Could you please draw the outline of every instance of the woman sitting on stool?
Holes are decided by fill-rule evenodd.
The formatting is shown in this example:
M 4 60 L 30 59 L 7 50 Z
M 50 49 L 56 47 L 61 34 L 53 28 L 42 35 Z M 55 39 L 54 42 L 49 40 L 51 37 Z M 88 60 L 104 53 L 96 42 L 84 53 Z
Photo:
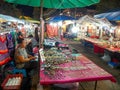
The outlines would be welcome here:
M 28 75 L 30 75 L 30 78 L 34 79 L 33 78 L 37 73 L 38 75 L 38 62 L 33 60 L 35 59 L 35 57 L 27 54 L 25 47 L 26 47 L 24 39 L 22 38 L 23 39 L 19 39 L 18 44 L 19 44 L 15 51 L 15 57 L 16 67 L 18 68 L 22 68 L 26 69 Z

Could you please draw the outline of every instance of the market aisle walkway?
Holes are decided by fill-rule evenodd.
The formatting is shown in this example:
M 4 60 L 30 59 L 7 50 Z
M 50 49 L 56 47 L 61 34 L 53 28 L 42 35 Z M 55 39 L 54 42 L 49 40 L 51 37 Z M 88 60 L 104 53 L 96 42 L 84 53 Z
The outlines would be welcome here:
M 68 41 L 64 41 L 65 43 L 70 45 L 70 47 L 76 50 L 80 53 L 81 53 L 87 57 L 92 61 L 105 70 L 111 74 L 116 78 L 117 82 L 118 83 L 112 83 L 109 81 L 99 81 L 98 85 L 97 90 L 120 90 L 120 69 L 116 69 L 112 68 L 111 67 L 107 65 L 107 63 L 103 61 L 100 57 L 100 56 L 97 55 L 93 53 L 93 50 L 91 48 L 85 47 L 82 45 L 80 41 L 66 40 Z M 85 89 L 88 90 L 94 90 L 92 89 L 88 88 L 90 89 Z M 89 85 L 88 83 L 87 85 Z

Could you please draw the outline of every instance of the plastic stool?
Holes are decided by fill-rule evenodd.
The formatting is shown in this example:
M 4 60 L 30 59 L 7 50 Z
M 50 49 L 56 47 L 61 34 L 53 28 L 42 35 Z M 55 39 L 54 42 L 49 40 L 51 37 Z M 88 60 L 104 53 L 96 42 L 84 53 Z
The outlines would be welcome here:
M 11 61 L 10 64 L 11 67 L 13 67 L 12 73 L 15 74 L 19 73 L 23 74 L 24 77 L 27 77 L 27 74 L 25 69 L 17 68 L 16 69 L 15 62 L 13 61 Z
M 112 68 L 117 68 L 119 65 L 119 63 L 111 62 L 112 61 L 108 62 L 108 65 Z
M 24 77 L 27 77 L 27 74 L 25 69 L 21 69 L 15 68 L 13 70 L 13 74 L 22 73 Z

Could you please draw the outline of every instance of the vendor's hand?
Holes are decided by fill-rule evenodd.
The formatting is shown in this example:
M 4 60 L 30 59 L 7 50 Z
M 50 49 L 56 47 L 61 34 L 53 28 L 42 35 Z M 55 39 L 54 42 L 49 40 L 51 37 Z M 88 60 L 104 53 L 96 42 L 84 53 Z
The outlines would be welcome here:
M 30 57 L 30 60 L 32 60 L 36 59 L 36 57 Z
M 28 55 L 29 58 L 34 57 L 32 55 Z

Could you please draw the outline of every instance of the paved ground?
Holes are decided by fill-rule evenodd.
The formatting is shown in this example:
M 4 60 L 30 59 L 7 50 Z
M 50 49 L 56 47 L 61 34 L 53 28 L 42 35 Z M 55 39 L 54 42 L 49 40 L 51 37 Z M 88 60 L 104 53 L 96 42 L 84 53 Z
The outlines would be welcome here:
M 84 47 L 81 43 L 80 41 L 73 41 L 69 40 L 68 42 L 68 40 L 64 42 L 67 44 L 69 44 L 70 47 L 77 50 L 77 51 L 81 53 L 87 57 L 99 66 L 105 70 L 110 73 L 116 78 L 117 82 L 115 83 L 112 82 L 108 80 L 109 81 L 99 81 L 98 83 L 97 90 L 120 90 L 120 69 L 116 69 L 112 68 L 111 67 L 107 65 L 107 63 L 102 60 L 99 55 L 94 54 L 92 49 L 90 48 Z M 81 84 L 80 82 L 79 89 L 80 90 L 94 90 L 94 86 L 95 82 L 82 82 Z M 51 86 L 47 86 L 43 88 L 45 89 L 43 90 L 54 90 L 50 88 L 52 87 Z M 53 89 L 56 90 L 63 90 L 61 89 L 57 88 L 59 89 Z M 38 90 L 41 90 L 39 87 L 38 85 Z M 82 88 L 83 87 L 85 88 Z
M 77 50 L 77 51 L 81 53 L 87 57 L 99 66 L 105 70 L 110 73 L 116 78 L 117 82 L 116 83 L 112 83 L 109 81 L 100 81 L 98 85 L 98 88 L 101 88 L 97 90 L 120 90 L 120 69 L 116 69 L 112 68 L 111 67 L 107 65 L 107 63 L 102 60 L 100 56 L 95 54 L 94 52 L 93 54 L 93 50 L 91 48 L 85 47 L 82 45 L 80 41 L 74 41 L 68 40 L 70 41 L 65 41 L 65 43 L 69 44 L 71 48 L 73 48 Z M 94 90 L 92 89 L 85 89 L 88 90 Z

